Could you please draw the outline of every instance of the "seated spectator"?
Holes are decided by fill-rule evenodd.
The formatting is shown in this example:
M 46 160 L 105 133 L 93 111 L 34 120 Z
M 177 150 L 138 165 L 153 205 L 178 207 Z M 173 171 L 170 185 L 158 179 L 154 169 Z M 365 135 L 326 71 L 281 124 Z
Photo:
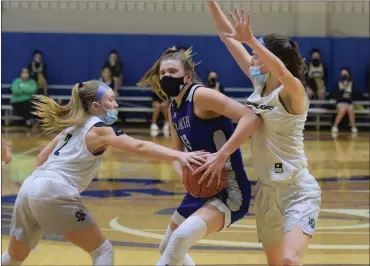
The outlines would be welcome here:
M 162 113 L 164 117 L 165 121 L 162 129 L 164 133 L 169 133 L 168 113 L 168 103 L 160 98 L 158 95 L 153 92 L 152 93 L 152 105 L 154 110 L 153 111 L 152 117 L 151 132 L 152 135 L 156 135 L 155 133 L 159 131 L 159 128 L 157 124 L 157 121 L 160 113 Z
M 210 88 L 214 89 L 222 93 L 224 93 L 224 87 L 218 80 L 218 75 L 216 71 L 210 71 L 208 75 L 208 80 L 206 85 L 209 89 Z
M 27 68 L 23 68 L 21 72 L 21 76 L 13 81 L 11 88 L 12 95 L 11 99 L 11 103 L 16 113 L 23 118 L 23 119 L 28 126 L 34 125 L 36 121 L 35 122 L 34 116 L 31 112 L 33 111 L 32 104 L 32 100 L 33 96 L 37 93 L 38 89 L 37 85 L 34 79 L 30 78 L 29 70 Z
M 47 90 L 46 69 L 46 64 L 43 60 L 42 56 L 42 52 L 38 50 L 35 50 L 33 54 L 33 59 L 30 63 L 29 62 L 28 69 L 30 73 L 30 77 L 36 81 L 38 86 L 38 88 L 42 89 L 42 93 L 47 96 Z
M 111 50 L 109 54 L 109 58 L 108 59 L 104 65 L 104 67 L 108 67 L 110 68 L 113 79 L 115 82 L 115 86 L 117 87 L 117 91 L 122 85 L 122 65 L 123 65 L 120 59 L 116 50 Z
M 308 65 L 308 68 L 306 74 L 306 84 L 307 84 L 306 88 L 308 96 L 312 99 L 318 99 L 323 100 L 325 99 L 326 89 L 327 74 L 326 67 L 321 58 L 320 51 L 319 49 L 313 49 L 311 55 L 311 60 Z
M 104 66 L 101 71 L 100 78 L 99 80 L 105 83 L 111 88 L 115 91 L 116 94 L 118 94 L 118 88 L 116 80 L 113 79 L 111 70 L 109 66 Z
M 351 71 L 347 68 L 342 68 L 340 74 L 340 79 L 338 83 L 337 109 L 338 110 L 332 130 L 333 134 L 338 132 L 338 126 L 344 116 L 348 113 L 352 133 L 357 133 L 357 129 L 355 125 L 355 116 L 353 104 L 353 97 L 354 85 L 352 79 Z

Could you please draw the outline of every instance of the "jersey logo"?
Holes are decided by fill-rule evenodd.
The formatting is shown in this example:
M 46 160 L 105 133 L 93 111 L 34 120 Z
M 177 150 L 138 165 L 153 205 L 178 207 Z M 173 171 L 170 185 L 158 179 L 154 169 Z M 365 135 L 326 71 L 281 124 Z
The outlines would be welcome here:
M 275 167 L 274 172 L 277 173 L 283 173 L 283 168 L 282 163 L 275 163 Z
M 256 109 L 267 110 L 272 110 L 276 107 L 270 105 L 266 105 L 262 104 L 260 105 L 256 103 L 253 103 L 248 101 L 244 104 L 246 105 L 250 105 L 256 108 Z
M 77 222 L 81 222 L 85 221 L 87 215 L 82 211 L 84 210 L 80 210 L 76 212 L 75 215 Z
M 185 129 L 190 127 L 190 121 L 189 116 L 185 116 L 181 118 L 176 121 L 173 121 L 173 123 L 177 131 Z

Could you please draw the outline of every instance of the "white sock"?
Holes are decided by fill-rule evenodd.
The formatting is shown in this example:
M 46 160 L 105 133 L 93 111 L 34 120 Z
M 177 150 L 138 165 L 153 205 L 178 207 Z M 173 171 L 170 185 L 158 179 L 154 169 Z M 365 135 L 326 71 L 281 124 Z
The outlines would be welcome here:
M 15 266 L 22 265 L 23 261 L 17 261 L 11 258 L 10 255 L 9 255 L 7 250 L 4 250 L 6 251 L 2 254 L 1 261 L 1 265 L 4 266 L 13 266 L 13 265 Z
M 114 254 L 113 249 L 111 243 L 107 240 L 105 240 L 99 247 L 92 252 L 90 254 L 93 260 L 93 265 L 96 266 L 107 266 L 114 265 Z
M 164 252 L 172 235 L 173 232 L 169 225 L 168 227 L 165 235 L 165 236 L 160 243 L 159 248 L 159 249 L 161 256 Z M 183 265 L 186 266 L 195 266 L 195 264 L 194 262 L 188 254 L 185 254 L 184 261 Z
M 185 256 L 188 251 L 192 245 L 204 237 L 207 231 L 207 226 L 204 220 L 196 216 L 192 216 L 187 219 L 173 232 L 171 237 L 164 252 L 159 260 L 156 265 L 159 266 L 163 266 L 167 264 L 172 266 L 173 265 L 183 265 Z

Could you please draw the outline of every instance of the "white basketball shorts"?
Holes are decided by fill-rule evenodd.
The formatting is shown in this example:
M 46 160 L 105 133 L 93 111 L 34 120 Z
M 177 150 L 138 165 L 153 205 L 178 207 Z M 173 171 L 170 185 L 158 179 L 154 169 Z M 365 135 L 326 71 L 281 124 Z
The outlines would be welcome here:
M 50 236 L 58 236 L 84 228 L 95 223 L 91 215 L 81 202 L 80 195 L 77 188 L 69 184 L 65 181 L 55 177 L 39 176 L 33 174 L 27 178 L 20 188 L 14 207 L 10 230 L 10 235 L 16 237 L 16 239 L 26 245 L 31 249 L 35 247 L 43 234 Z
M 304 169 L 299 175 L 299 177 L 291 183 L 280 186 L 276 186 L 259 183 L 255 199 L 257 229 L 258 237 L 260 242 L 268 244 L 273 244 L 282 240 L 284 234 L 292 229 L 295 225 L 299 225 L 304 233 L 313 236 L 315 230 L 315 226 L 320 212 L 321 196 L 321 190 L 318 183 L 313 176 L 309 174 L 308 170 Z

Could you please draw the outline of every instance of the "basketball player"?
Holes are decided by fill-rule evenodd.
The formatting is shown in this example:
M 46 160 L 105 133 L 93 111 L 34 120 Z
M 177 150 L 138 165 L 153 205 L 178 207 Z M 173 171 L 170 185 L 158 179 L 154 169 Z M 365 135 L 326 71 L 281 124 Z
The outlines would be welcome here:
M 150 158 L 171 161 L 178 160 L 182 164 L 190 167 L 190 163 L 199 164 L 205 160 L 203 156 L 207 153 L 201 152 L 187 153 L 169 149 L 151 142 L 134 139 L 125 134 L 119 129 L 112 125 L 117 119 L 117 104 L 115 100 L 114 91 L 107 85 L 98 81 L 88 81 L 74 86 L 72 90 L 72 97 L 68 105 L 62 107 L 49 98 L 44 96 L 37 97 L 40 102 L 36 102 L 36 114 L 41 118 L 43 126 L 46 132 L 55 131 L 63 131 L 45 147 L 37 158 L 37 168 L 23 183 L 18 193 L 14 208 L 10 231 L 10 239 L 8 249 L 2 256 L 2 265 L 20 265 L 26 259 L 30 252 L 37 244 L 43 233 L 52 236 L 60 235 L 90 254 L 94 265 L 113 265 L 113 251 L 111 243 L 105 238 L 89 212 L 84 206 L 80 197 L 80 192 L 86 188 L 98 172 L 103 153 L 109 146 Z
M 219 7 L 214 1 L 209 1 L 208 4 L 219 35 L 243 71 L 251 80 L 255 89 L 248 99 L 246 105 L 252 108 L 255 113 L 261 115 L 264 122 L 261 128 L 253 133 L 251 141 L 253 166 L 259 176 L 258 189 L 255 200 L 258 237 L 262 243 L 270 265 L 301 265 L 304 252 L 307 250 L 311 238 L 314 233 L 315 227 L 319 214 L 321 199 L 321 191 L 317 182 L 307 169 L 307 160 L 304 152 L 303 133 L 309 102 L 301 81 L 304 74 L 303 61 L 296 43 L 281 35 L 275 34 L 268 34 L 257 40 L 253 35 L 250 28 L 250 14 L 246 18 L 243 8 L 240 12 L 235 8 L 235 15 L 229 13 L 233 22 L 233 27 L 228 21 Z M 211 174 L 219 162 L 210 160 L 192 174 L 205 169 Z M 253 57 L 243 48 L 243 42 L 253 49 Z
M 2 160 L 5 164 L 9 164 L 11 162 L 12 158 L 11 151 L 6 142 L 3 137 L 1 140 L 1 154 Z
M 251 187 L 244 169 L 241 153 L 236 143 L 244 142 L 261 123 L 260 117 L 254 114 L 252 110 L 216 91 L 205 87 L 200 83 L 195 70 L 195 65 L 191 59 L 191 50 L 181 51 L 169 48 L 140 81 L 139 86 L 150 86 L 159 96 L 171 101 L 168 114 L 171 133 L 172 145 L 174 149 L 181 151 L 185 148 L 189 151 L 201 149 L 219 154 L 223 164 L 220 170 L 226 167 L 227 187 L 215 197 L 209 199 L 195 198 L 190 193 L 186 194 L 183 200 L 172 217 L 165 236 L 161 242 L 159 248 L 162 255 L 156 265 L 195 265 L 190 256 L 186 254 L 192 245 L 201 239 L 215 232 L 222 230 L 243 217 L 248 212 L 251 194 Z M 182 176 L 182 166 L 175 161 L 173 165 L 178 174 Z M 239 122 L 234 132 L 233 120 Z M 228 145 L 224 145 L 228 139 Z M 220 175 L 220 171 L 214 174 Z

